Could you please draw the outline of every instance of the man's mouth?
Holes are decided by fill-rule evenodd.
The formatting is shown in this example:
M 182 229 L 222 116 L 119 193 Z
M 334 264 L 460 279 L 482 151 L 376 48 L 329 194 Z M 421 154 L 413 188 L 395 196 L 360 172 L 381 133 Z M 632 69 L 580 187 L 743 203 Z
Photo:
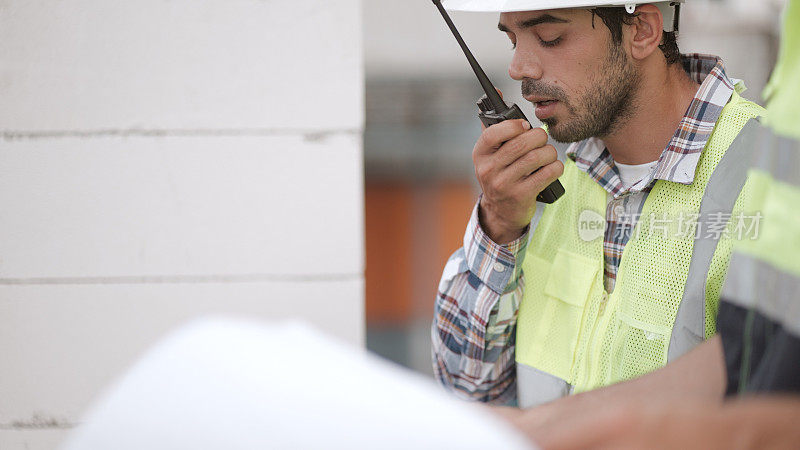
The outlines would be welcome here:
M 559 100 L 537 97 L 530 97 L 525 99 L 530 101 L 534 104 L 535 108 L 535 114 L 539 120 L 544 120 L 550 118 L 556 112 L 556 108 L 559 103 Z
M 530 95 L 524 95 L 525 99 L 532 103 L 536 106 L 546 106 L 553 103 L 557 102 L 558 100 L 553 98 L 541 97 Z

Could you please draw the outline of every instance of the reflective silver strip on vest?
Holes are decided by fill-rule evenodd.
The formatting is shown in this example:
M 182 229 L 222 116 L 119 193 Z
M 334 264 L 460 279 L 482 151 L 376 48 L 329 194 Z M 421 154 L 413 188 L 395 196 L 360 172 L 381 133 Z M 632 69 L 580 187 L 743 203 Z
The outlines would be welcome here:
M 721 234 L 700 233 L 699 237 L 695 239 L 693 251 L 683 295 L 674 323 L 668 351 L 668 363 L 687 353 L 705 339 L 706 333 L 705 326 L 706 284 L 709 271 Z M 763 126 L 756 120 L 750 120 L 736 137 L 716 167 L 706 187 L 700 208 L 698 223 L 709 222 L 714 213 L 731 213 L 745 183 L 752 153 L 763 134 Z
M 773 321 L 780 324 L 788 331 L 800 337 L 800 278 L 776 268 L 770 264 L 745 254 L 736 253 L 732 258 L 730 267 L 723 290 L 722 296 L 725 301 L 743 308 L 754 310 Z
M 565 381 L 559 378 L 522 363 L 516 363 L 516 369 L 517 373 L 518 405 L 521 409 L 526 409 L 546 403 L 569 395 L 572 391 L 572 386 Z
M 762 135 L 756 148 L 750 154 L 752 168 L 761 169 L 771 174 L 774 179 L 786 183 L 796 186 L 800 186 L 800 141 L 789 138 L 778 136 L 768 128 L 764 127 Z

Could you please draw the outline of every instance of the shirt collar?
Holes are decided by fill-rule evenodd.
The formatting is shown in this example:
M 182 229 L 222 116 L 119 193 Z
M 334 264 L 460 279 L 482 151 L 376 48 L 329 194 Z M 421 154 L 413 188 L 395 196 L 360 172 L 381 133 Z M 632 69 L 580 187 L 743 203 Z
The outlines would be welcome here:
M 663 151 L 655 167 L 644 179 L 627 189 L 623 185 L 610 154 L 601 140 L 597 138 L 592 138 L 573 144 L 567 151 L 567 156 L 575 161 L 576 166 L 590 175 L 609 192 L 616 196 L 628 191 L 635 192 L 649 189 L 657 179 L 688 185 L 692 184 L 702 151 L 705 147 L 724 106 L 729 102 L 734 90 L 741 92 L 746 88 L 741 81 L 728 78 L 721 58 L 709 55 L 688 54 L 682 56 L 683 68 L 692 79 L 701 84 L 672 138 Z

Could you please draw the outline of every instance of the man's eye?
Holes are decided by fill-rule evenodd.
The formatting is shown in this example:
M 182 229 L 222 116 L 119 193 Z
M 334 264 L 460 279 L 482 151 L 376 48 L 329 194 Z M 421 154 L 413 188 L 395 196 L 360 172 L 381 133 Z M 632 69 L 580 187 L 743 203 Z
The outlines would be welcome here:
M 557 45 L 561 42 L 562 37 L 559 37 L 553 40 L 547 41 L 540 39 L 540 44 L 544 47 L 553 47 Z

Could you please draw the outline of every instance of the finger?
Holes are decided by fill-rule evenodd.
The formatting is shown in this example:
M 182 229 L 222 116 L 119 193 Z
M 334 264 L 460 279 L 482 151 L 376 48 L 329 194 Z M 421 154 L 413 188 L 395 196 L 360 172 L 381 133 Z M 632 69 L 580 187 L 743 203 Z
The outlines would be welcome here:
M 554 147 L 549 145 L 529 151 L 504 169 L 504 175 L 515 181 L 526 179 L 537 170 L 553 163 L 558 159 L 558 153 Z
M 509 166 L 500 166 L 494 161 L 488 158 L 483 164 L 492 162 L 493 178 L 504 185 L 513 185 L 526 181 L 529 176 L 541 168 L 557 161 L 557 152 L 553 146 L 546 146 L 539 148 L 530 150 Z M 530 187 L 525 188 L 530 190 Z
M 523 119 L 515 119 L 506 121 L 490 126 L 483 131 L 476 144 L 475 151 L 481 154 L 487 154 L 494 153 L 502 144 L 531 129 L 530 123 Z
M 560 161 L 556 160 L 556 161 L 540 168 L 522 181 L 522 185 L 530 189 L 540 192 L 560 178 L 564 171 L 564 164 Z
M 548 139 L 547 133 L 542 128 L 535 128 L 520 135 L 504 143 L 495 153 L 498 163 L 503 166 L 509 166 L 531 151 L 535 149 L 541 148 L 546 146 Z

